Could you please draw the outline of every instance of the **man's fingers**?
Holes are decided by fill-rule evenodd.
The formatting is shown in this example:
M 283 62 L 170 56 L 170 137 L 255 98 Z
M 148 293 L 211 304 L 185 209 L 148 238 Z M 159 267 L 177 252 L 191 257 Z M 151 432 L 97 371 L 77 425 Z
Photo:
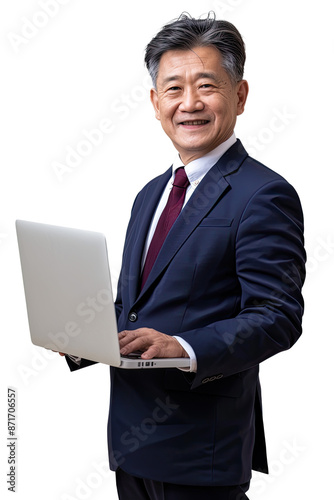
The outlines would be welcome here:
M 132 352 L 141 351 L 145 359 L 150 359 L 154 357 L 158 357 L 161 353 L 161 344 L 163 343 L 163 339 L 164 335 L 160 333 L 147 328 L 144 328 L 131 331 L 124 331 L 120 332 L 119 336 L 120 352 L 122 355 L 126 355 Z
M 65 356 L 65 353 L 60 352 L 53 350 L 51 351 L 57 353 L 61 356 Z
M 119 335 L 119 340 L 121 340 L 125 338 L 130 332 L 131 334 L 131 331 L 121 331 L 120 333 L 119 331 L 118 337 Z
M 154 345 L 151 346 L 140 356 L 144 359 L 150 359 L 159 357 L 160 349 L 158 346 Z
M 125 331 L 120 333 L 119 337 L 120 351 L 122 355 L 125 355 L 135 351 L 144 351 L 148 344 L 147 339 L 143 336 L 136 334 L 136 331 Z
M 121 347 L 120 352 L 122 355 L 126 355 L 136 351 L 140 351 L 143 350 L 138 347 L 136 342 L 130 342 L 132 343 L 125 345 L 127 346 Z
M 187 354 L 177 340 L 169 335 L 157 331 L 149 328 L 140 328 L 136 330 L 119 332 L 119 337 L 120 351 L 122 355 L 127 355 L 132 352 L 139 351 L 143 352 L 142 357 L 144 359 L 151 359 L 155 357 L 187 357 Z
M 135 332 L 136 331 L 124 331 L 119 334 L 119 342 L 122 355 L 123 354 L 130 352 L 134 350 L 140 350 L 141 346 L 145 341 L 145 339 L 137 336 Z M 123 348 L 127 350 L 127 352 L 122 352 Z

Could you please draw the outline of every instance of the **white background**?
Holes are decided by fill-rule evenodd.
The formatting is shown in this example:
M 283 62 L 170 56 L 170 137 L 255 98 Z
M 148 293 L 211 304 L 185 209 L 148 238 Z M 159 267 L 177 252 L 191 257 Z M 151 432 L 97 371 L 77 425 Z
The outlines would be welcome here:
M 109 397 L 108 367 L 99 365 L 72 374 L 58 354 L 47 360 L 45 352 L 30 344 L 14 223 L 19 218 L 102 231 L 107 235 L 113 285 L 118 274 L 125 231 L 134 196 L 147 180 L 166 170 L 173 159 L 174 150 L 155 119 L 149 100 L 149 83 L 143 62 L 145 46 L 162 26 L 186 10 L 196 17 L 213 9 L 218 17 L 233 22 L 243 35 L 247 50 L 246 77 L 251 87 L 245 114 L 238 118 L 236 133 L 252 155 L 287 178 L 300 194 L 305 213 L 308 277 L 304 291 L 306 304 L 303 336 L 293 349 L 265 362 L 261 367 L 265 420 L 271 477 L 255 474 L 249 494 L 251 499 L 276 500 L 284 498 L 330 498 L 332 494 L 333 407 L 329 405 L 332 398 L 332 339 L 330 282 L 333 278 L 334 242 L 332 195 L 332 131 L 333 31 L 328 1 L 292 0 L 232 0 L 206 1 L 188 0 L 113 2 L 105 0 L 65 0 L 46 15 L 42 0 L 4 0 L 0 6 L 1 98 L 0 264 L 1 343 L 0 440 L 0 468 L 1 498 L 12 498 L 7 490 L 7 386 L 17 390 L 17 499 L 54 500 L 90 499 L 95 500 L 116 498 L 114 475 L 107 471 L 106 429 Z M 107 119 L 112 130 L 76 160 L 77 166 L 57 177 L 54 167 L 56 161 L 66 165 L 66 155 L 85 141 L 85 132 L 98 128 Z

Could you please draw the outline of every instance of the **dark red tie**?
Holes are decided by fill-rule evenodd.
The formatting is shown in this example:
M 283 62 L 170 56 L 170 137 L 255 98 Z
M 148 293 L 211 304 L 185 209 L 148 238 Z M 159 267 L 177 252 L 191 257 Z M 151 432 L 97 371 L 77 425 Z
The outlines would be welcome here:
M 184 167 L 181 167 L 176 170 L 173 186 L 166 205 L 160 217 L 155 231 L 149 247 L 144 266 L 142 276 L 141 287 L 142 289 L 152 268 L 158 254 L 167 235 L 175 221 L 181 211 L 184 201 L 187 187 L 189 186 L 189 181 L 185 172 Z

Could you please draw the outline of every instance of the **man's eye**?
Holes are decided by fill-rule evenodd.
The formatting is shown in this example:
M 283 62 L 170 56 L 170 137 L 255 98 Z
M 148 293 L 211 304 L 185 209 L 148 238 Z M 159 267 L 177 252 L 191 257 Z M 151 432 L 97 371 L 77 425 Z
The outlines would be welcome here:
M 180 87 L 174 86 L 172 87 L 171 87 L 167 90 L 170 91 L 176 91 L 180 90 Z
M 203 84 L 199 87 L 202 88 L 208 88 L 213 87 L 212 84 Z

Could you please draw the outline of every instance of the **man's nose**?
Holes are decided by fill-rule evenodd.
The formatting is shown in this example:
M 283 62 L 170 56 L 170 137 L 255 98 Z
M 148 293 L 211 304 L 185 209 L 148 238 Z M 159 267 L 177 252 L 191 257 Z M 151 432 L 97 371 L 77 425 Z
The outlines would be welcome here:
M 181 111 L 188 112 L 200 111 L 204 109 L 204 104 L 201 98 L 201 97 L 197 91 L 193 89 L 188 89 L 186 90 L 185 90 L 182 96 L 182 100 L 179 106 L 179 110 Z

